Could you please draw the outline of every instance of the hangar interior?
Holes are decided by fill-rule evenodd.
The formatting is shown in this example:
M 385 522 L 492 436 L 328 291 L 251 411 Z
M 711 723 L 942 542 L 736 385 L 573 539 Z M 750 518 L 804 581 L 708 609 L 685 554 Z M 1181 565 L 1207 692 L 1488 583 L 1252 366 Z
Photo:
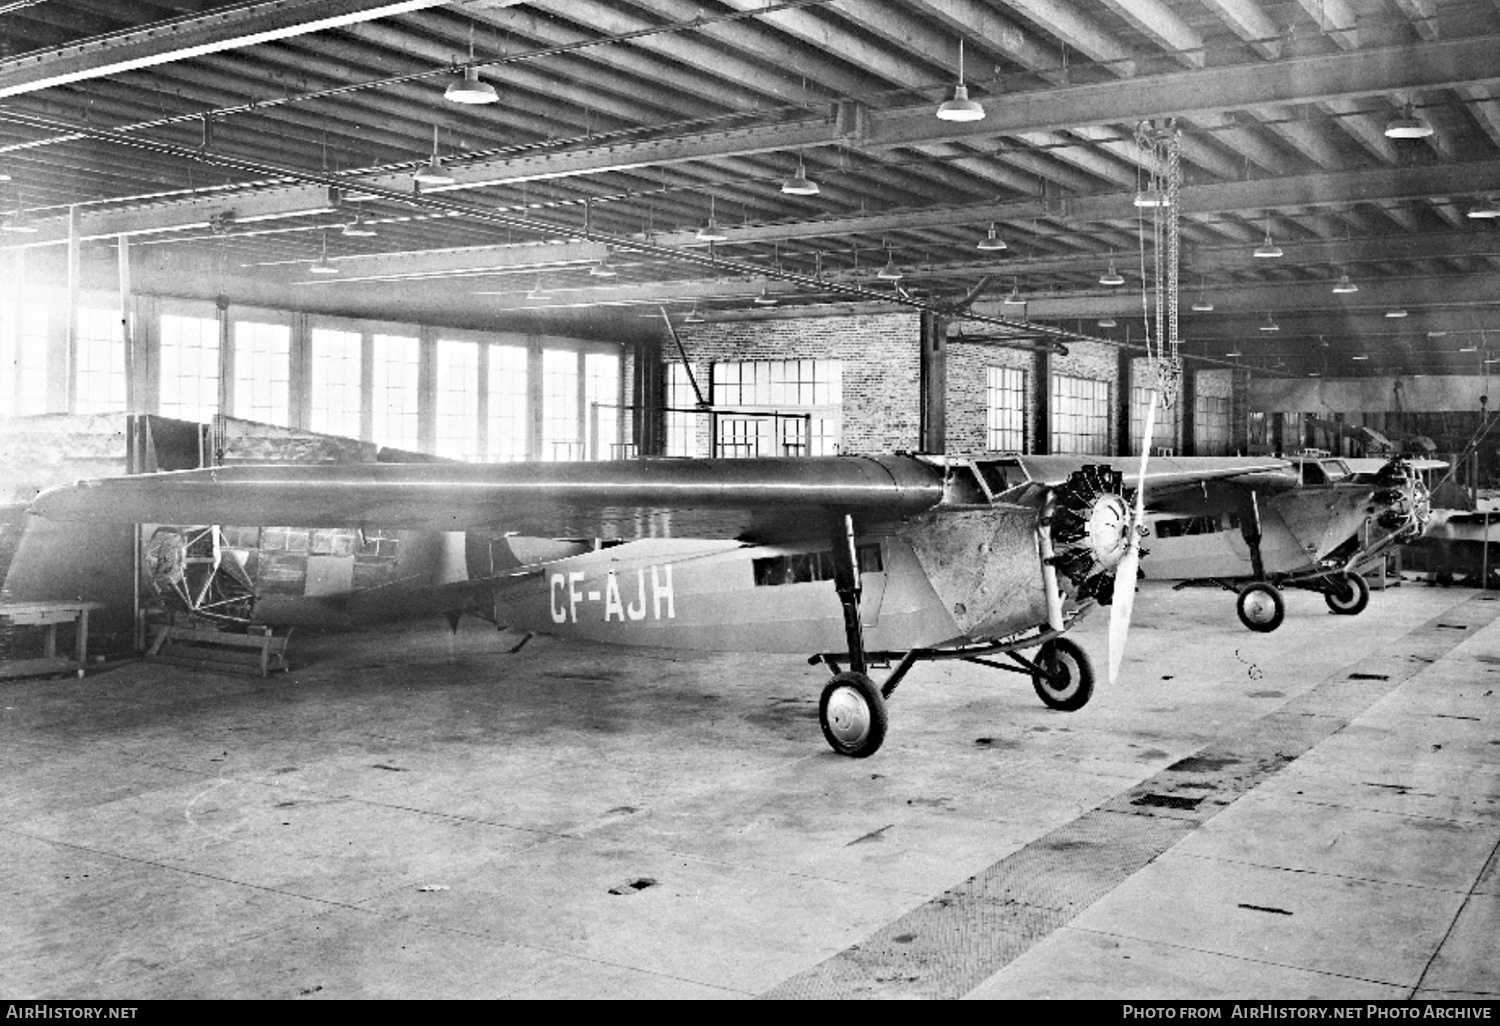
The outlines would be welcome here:
M 5 771 L 21 785 L 0 803 L 0 845 L 31 871 L 13 890 L 19 925 L 0 942 L 0 992 L 27 996 L 1326 997 L 1495 999 L 1500 912 L 1495 619 L 1487 590 L 1437 588 L 1389 563 L 1363 616 L 1291 591 L 1278 632 L 1245 634 L 1222 603 L 1152 580 L 1148 552 L 1123 679 L 1066 719 L 957 662 L 917 668 L 894 708 L 891 744 L 868 762 L 818 748 L 820 669 L 783 654 L 642 654 L 505 630 L 409 595 L 401 627 L 300 619 L 290 674 L 248 679 L 142 661 L 142 529 L 54 524 L 25 513 L 38 492 L 83 478 L 253 464 L 580 464 L 619 460 L 1005 452 L 1076 458 L 1417 454 L 1449 462 L 1443 504 L 1483 512 L 1500 478 L 1489 400 L 1500 322 L 1500 4 L 1492 0 L 596 0 L 20 0 L 0 7 L 0 666 L 56 644 L 4 616 L 6 602 L 91 602 L 94 658 L 81 678 L 0 680 Z M 468 557 L 392 534 L 258 522 L 207 536 L 212 558 L 233 550 L 250 587 L 314 600 Z M 1072 632 L 1102 654 L 1107 609 Z M 1490 582 L 1486 517 L 1471 576 Z

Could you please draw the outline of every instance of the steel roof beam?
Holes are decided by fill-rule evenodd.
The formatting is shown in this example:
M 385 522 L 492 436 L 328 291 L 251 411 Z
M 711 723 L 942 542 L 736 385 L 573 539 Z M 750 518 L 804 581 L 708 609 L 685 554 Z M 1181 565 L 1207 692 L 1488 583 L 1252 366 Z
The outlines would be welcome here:
M 98 78 L 223 51 L 442 5 L 448 0 L 270 0 L 157 23 L 131 30 L 76 41 L 54 49 L 24 55 L 0 63 L 0 98 L 22 95 L 60 85 Z

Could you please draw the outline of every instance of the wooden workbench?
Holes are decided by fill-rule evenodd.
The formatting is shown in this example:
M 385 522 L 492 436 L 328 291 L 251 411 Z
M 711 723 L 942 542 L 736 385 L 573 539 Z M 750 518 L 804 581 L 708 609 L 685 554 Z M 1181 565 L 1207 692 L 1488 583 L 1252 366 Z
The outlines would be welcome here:
M 101 603 L 81 601 L 50 601 L 38 602 L 0 603 L 0 624 L 8 623 L 17 626 L 36 626 L 44 629 L 43 655 L 38 658 L 0 660 L 0 678 L 76 672 L 79 677 L 83 677 L 87 663 L 88 624 L 90 612 L 101 607 Z M 58 624 L 76 623 L 73 659 L 58 656 L 56 638 Z

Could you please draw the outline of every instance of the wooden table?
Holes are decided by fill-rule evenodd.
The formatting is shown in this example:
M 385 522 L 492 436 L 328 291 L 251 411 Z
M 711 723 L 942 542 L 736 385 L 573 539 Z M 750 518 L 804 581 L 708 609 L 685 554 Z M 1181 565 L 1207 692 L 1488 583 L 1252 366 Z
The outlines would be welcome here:
M 75 672 L 80 677 L 84 676 L 87 660 L 88 624 L 90 612 L 101 607 L 101 603 L 81 601 L 51 601 L 41 602 L 0 603 L 0 623 L 8 623 L 18 626 L 35 626 L 44 628 L 43 657 L 37 658 L 0 660 L 0 678 Z M 76 622 L 74 653 L 73 659 L 57 656 L 56 633 L 59 624 Z

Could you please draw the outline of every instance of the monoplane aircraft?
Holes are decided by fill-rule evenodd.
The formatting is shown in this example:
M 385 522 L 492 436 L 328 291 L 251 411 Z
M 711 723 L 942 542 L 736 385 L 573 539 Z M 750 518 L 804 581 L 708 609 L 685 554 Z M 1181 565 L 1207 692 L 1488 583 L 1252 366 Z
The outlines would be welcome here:
M 1150 531 L 1148 577 L 1219 586 L 1237 592 L 1236 606 L 1241 623 L 1254 632 L 1273 632 L 1282 622 L 1286 611 L 1281 589 L 1292 587 L 1320 592 L 1332 613 L 1355 616 L 1366 608 L 1371 593 L 1360 570 L 1392 546 L 1420 535 L 1431 513 L 1427 489 L 1418 472 L 1443 465 L 1434 461 L 1350 460 L 1322 455 L 1290 457 L 1283 469 L 1217 481 L 1191 491 L 1155 495 L 1146 518 Z
M 804 653 L 834 671 L 818 703 L 823 733 L 834 750 L 855 757 L 874 753 L 887 731 L 886 699 L 917 662 L 959 658 L 1028 675 L 1048 707 L 1075 711 L 1089 700 L 1095 679 L 1088 656 L 1063 633 L 1094 603 L 1112 604 L 1111 675 L 1117 672 L 1136 584 L 1140 513 L 1123 496 L 1142 476 L 1131 460 L 1053 456 L 927 457 L 899 455 L 755 459 L 653 459 L 584 463 L 239 466 L 95 480 L 42 493 L 33 511 L 58 520 L 191 524 L 312 524 L 603 539 L 595 551 L 488 575 L 497 621 L 519 629 L 625 644 L 685 649 Z M 1152 460 L 1147 489 L 1205 485 L 1219 478 L 1279 470 L 1281 460 Z M 880 687 L 868 675 L 875 664 L 892 667 Z

